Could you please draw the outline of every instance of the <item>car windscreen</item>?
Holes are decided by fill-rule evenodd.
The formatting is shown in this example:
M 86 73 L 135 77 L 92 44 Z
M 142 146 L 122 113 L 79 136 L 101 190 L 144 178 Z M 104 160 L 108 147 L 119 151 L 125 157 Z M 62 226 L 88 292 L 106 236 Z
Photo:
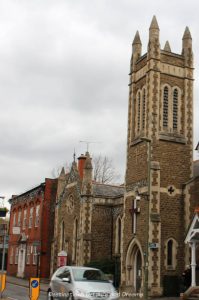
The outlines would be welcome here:
M 103 272 L 99 270 L 85 269 L 81 268 L 83 269 L 72 269 L 73 275 L 75 281 L 87 281 L 104 282 L 109 282 L 106 276 Z

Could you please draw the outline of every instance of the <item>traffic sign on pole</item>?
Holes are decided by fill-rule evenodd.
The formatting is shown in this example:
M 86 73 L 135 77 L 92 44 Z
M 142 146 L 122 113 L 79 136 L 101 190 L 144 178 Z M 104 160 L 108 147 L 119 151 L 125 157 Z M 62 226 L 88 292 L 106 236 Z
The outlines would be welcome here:
M 30 278 L 29 291 L 30 296 L 30 300 L 37 300 L 39 299 L 40 289 L 40 278 Z

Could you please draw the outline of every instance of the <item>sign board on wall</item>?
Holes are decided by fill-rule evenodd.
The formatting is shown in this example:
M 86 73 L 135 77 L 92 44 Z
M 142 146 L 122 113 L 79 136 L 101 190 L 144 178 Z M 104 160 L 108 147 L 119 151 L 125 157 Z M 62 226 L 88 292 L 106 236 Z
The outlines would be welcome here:
M 15 234 L 20 234 L 20 227 L 13 227 L 12 233 Z

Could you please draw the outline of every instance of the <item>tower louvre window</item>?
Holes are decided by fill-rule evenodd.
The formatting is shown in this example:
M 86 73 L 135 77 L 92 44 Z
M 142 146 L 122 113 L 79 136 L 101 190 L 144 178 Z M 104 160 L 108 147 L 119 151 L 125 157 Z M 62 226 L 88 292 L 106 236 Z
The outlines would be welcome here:
M 137 113 L 137 128 L 138 134 L 140 131 L 140 120 L 141 106 L 141 98 L 140 93 L 139 91 L 138 98 Z
M 145 127 L 145 123 L 146 111 L 146 91 L 144 88 L 143 93 L 143 97 L 142 101 L 143 99 L 142 106 L 142 129 L 146 128 Z
M 163 97 L 163 127 L 168 127 L 168 87 L 166 87 L 164 88 Z
M 178 90 L 176 89 L 174 89 L 173 94 L 173 129 L 177 129 L 178 125 Z

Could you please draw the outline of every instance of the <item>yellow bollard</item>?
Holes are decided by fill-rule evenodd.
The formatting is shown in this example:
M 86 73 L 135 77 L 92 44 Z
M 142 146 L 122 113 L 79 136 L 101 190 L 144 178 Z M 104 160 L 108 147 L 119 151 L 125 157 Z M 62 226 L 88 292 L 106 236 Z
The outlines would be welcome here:
M 0 274 L 0 296 L 2 299 L 2 294 L 5 288 L 6 284 L 6 275 L 4 274 Z
M 30 300 L 38 300 L 40 292 L 40 278 L 30 278 L 29 290 Z

